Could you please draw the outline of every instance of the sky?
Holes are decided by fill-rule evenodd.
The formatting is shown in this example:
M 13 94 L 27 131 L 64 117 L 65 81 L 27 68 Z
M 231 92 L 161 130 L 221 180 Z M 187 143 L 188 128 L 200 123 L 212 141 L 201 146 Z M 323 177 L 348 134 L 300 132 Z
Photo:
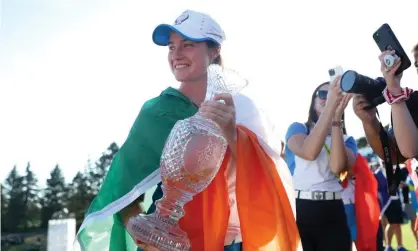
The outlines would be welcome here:
M 394 12 L 393 1 L 382 0 L 284 1 L 244 1 L 199 0 L 157 1 L 99 0 L 0 0 L 0 180 L 4 180 L 15 164 L 22 173 L 29 160 L 42 185 L 57 162 L 63 170 L 68 183 L 78 171 L 82 171 L 90 157 L 94 162 L 113 140 L 121 145 L 124 141 L 132 124 L 144 102 L 157 95 L 168 86 L 179 87 L 169 69 L 167 61 L 167 48 L 155 46 L 151 38 L 152 31 L 159 23 L 172 23 L 186 8 L 210 14 L 223 27 L 227 38 L 222 49 L 222 55 L 227 67 L 236 70 L 248 79 L 250 84 L 243 92 L 255 100 L 268 114 L 282 135 L 293 121 L 306 121 L 311 94 L 316 86 L 328 80 L 327 70 L 336 65 L 373 77 L 380 76 L 379 51 L 372 37 L 373 32 L 384 23 L 389 23 L 408 54 L 418 39 L 417 27 L 412 24 L 416 18 L 417 2 L 398 0 Z M 355 137 L 363 136 L 361 123 L 354 114 L 350 104 L 346 113 L 348 133 Z M 404 73 L 403 84 L 415 89 L 418 78 L 414 69 L 410 68 Z M 390 111 L 388 105 L 381 105 L 380 110 L 384 124 L 390 123 Z

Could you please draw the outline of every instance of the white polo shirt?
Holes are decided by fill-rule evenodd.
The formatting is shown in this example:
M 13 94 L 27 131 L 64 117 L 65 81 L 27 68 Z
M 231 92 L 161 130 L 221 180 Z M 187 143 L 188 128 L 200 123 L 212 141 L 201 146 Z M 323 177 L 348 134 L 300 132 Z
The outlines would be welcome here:
M 329 158 L 324 146 L 316 159 L 312 161 L 306 160 L 294 154 L 287 145 L 288 140 L 294 135 L 299 134 L 308 134 L 307 127 L 301 123 L 296 122 L 291 124 L 286 134 L 286 144 L 285 151 L 287 164 L 293 177 L 293 181 L 295 190 L 308 191 L 318 191 L 341 192 L 343 189 L 338 178 L 332 172 L 329 166 Z M 351 149 L 356 156 L 357 153 L 357 144 L 353 137 L 344 135 L 345 146 Z M 331 136 L 327 136 L 325 142 L 329 149 L 331 149 Z

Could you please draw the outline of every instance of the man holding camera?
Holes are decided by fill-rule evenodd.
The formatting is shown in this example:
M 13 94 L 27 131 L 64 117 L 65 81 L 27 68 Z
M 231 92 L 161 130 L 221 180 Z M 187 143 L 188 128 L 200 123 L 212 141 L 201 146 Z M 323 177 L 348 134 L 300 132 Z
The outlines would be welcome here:
M 385 55 L 394 55 L 395 51 L 386 51 L 381 54 L 379 58 L 381 62 L 381 70 L 387 85 L 383 92 L 386 102 L 390 104 L 392 113 L 392 125 L 393 129 L 388 132 L 389 137 L 388 142 L 391 159 L 396 160 L 400 163 L 405 161 L 406 159 L 418 156 L 418 92 L 414 92 L 408 88 L 401 88 L 400 83 L 402 74 L 396 75 L 395 73 L 402 63 L 399 57 L 391 67 L 387 67 L 384 62 Z M 376 116 L 376 108 L 370 109 L 364 109 L 370 105 L 366 97 L 357 93 L 353 99 L 353 106 L 355 114 L 361 119 L 368 142 L 374 151 L 378 154 L 380 158 L 385 159 L 385 155 L 382 144 L 380 130 L 384 130 Z M 389 241 L 393 231 L 398 239 L 398 250 L 405 250 L 402 246 L 402 239 L 401 230 L 402 218 L 397 214 L 402 214 L 401 204 L 398 199 L 394 199 L 390 204 L 388 208 L 390 213 L 388 216 L 389 225 L 385 231 Z M 418 69 L 418 44 L 414 48 L 415 67 Z M 387 250 L 393 250 L 388 242 Z

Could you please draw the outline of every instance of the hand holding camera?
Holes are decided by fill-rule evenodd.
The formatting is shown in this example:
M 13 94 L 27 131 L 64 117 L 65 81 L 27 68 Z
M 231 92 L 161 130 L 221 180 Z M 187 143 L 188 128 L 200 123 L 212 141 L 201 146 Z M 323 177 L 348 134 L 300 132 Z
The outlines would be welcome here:
M 368 100 L 364 95 L 360 94 L 354 94 L 353 101 L 353 109 L 357 117 L 365 124 L 371 124 L 376 118 L 376 107 L 374 107 L 370 109 L 366 109 L 369 105 L 370 104 Z

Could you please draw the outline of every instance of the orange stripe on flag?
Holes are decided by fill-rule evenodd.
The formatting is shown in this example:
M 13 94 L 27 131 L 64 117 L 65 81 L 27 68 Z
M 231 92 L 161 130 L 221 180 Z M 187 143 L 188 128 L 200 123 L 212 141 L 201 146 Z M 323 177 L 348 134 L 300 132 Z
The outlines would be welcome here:
M 237 175 L 236 190 L 237 204 L 243 240 L 243 249 L 247 251 L 268 250 L 295 251 L 300 243 L 298 230 L 296 224 L 295 218 L 284 187 L 275 165 L 271 158 L 265 153 L 258 141 L 257 136 L 245 127 L 239 126 L 237 130 Z M 185 215 L 180 221 L 181 226 L 188 234 L 193 250 L 200 251 L 223 251 L 225 237 L 229 216 L 229 210 L 227 186 L 224 173 L 228 162 L 229 154 L 224 160 L 220 170 L 210 185 L 201 193 L 195 196 L 193 200 L 185 205 Z

